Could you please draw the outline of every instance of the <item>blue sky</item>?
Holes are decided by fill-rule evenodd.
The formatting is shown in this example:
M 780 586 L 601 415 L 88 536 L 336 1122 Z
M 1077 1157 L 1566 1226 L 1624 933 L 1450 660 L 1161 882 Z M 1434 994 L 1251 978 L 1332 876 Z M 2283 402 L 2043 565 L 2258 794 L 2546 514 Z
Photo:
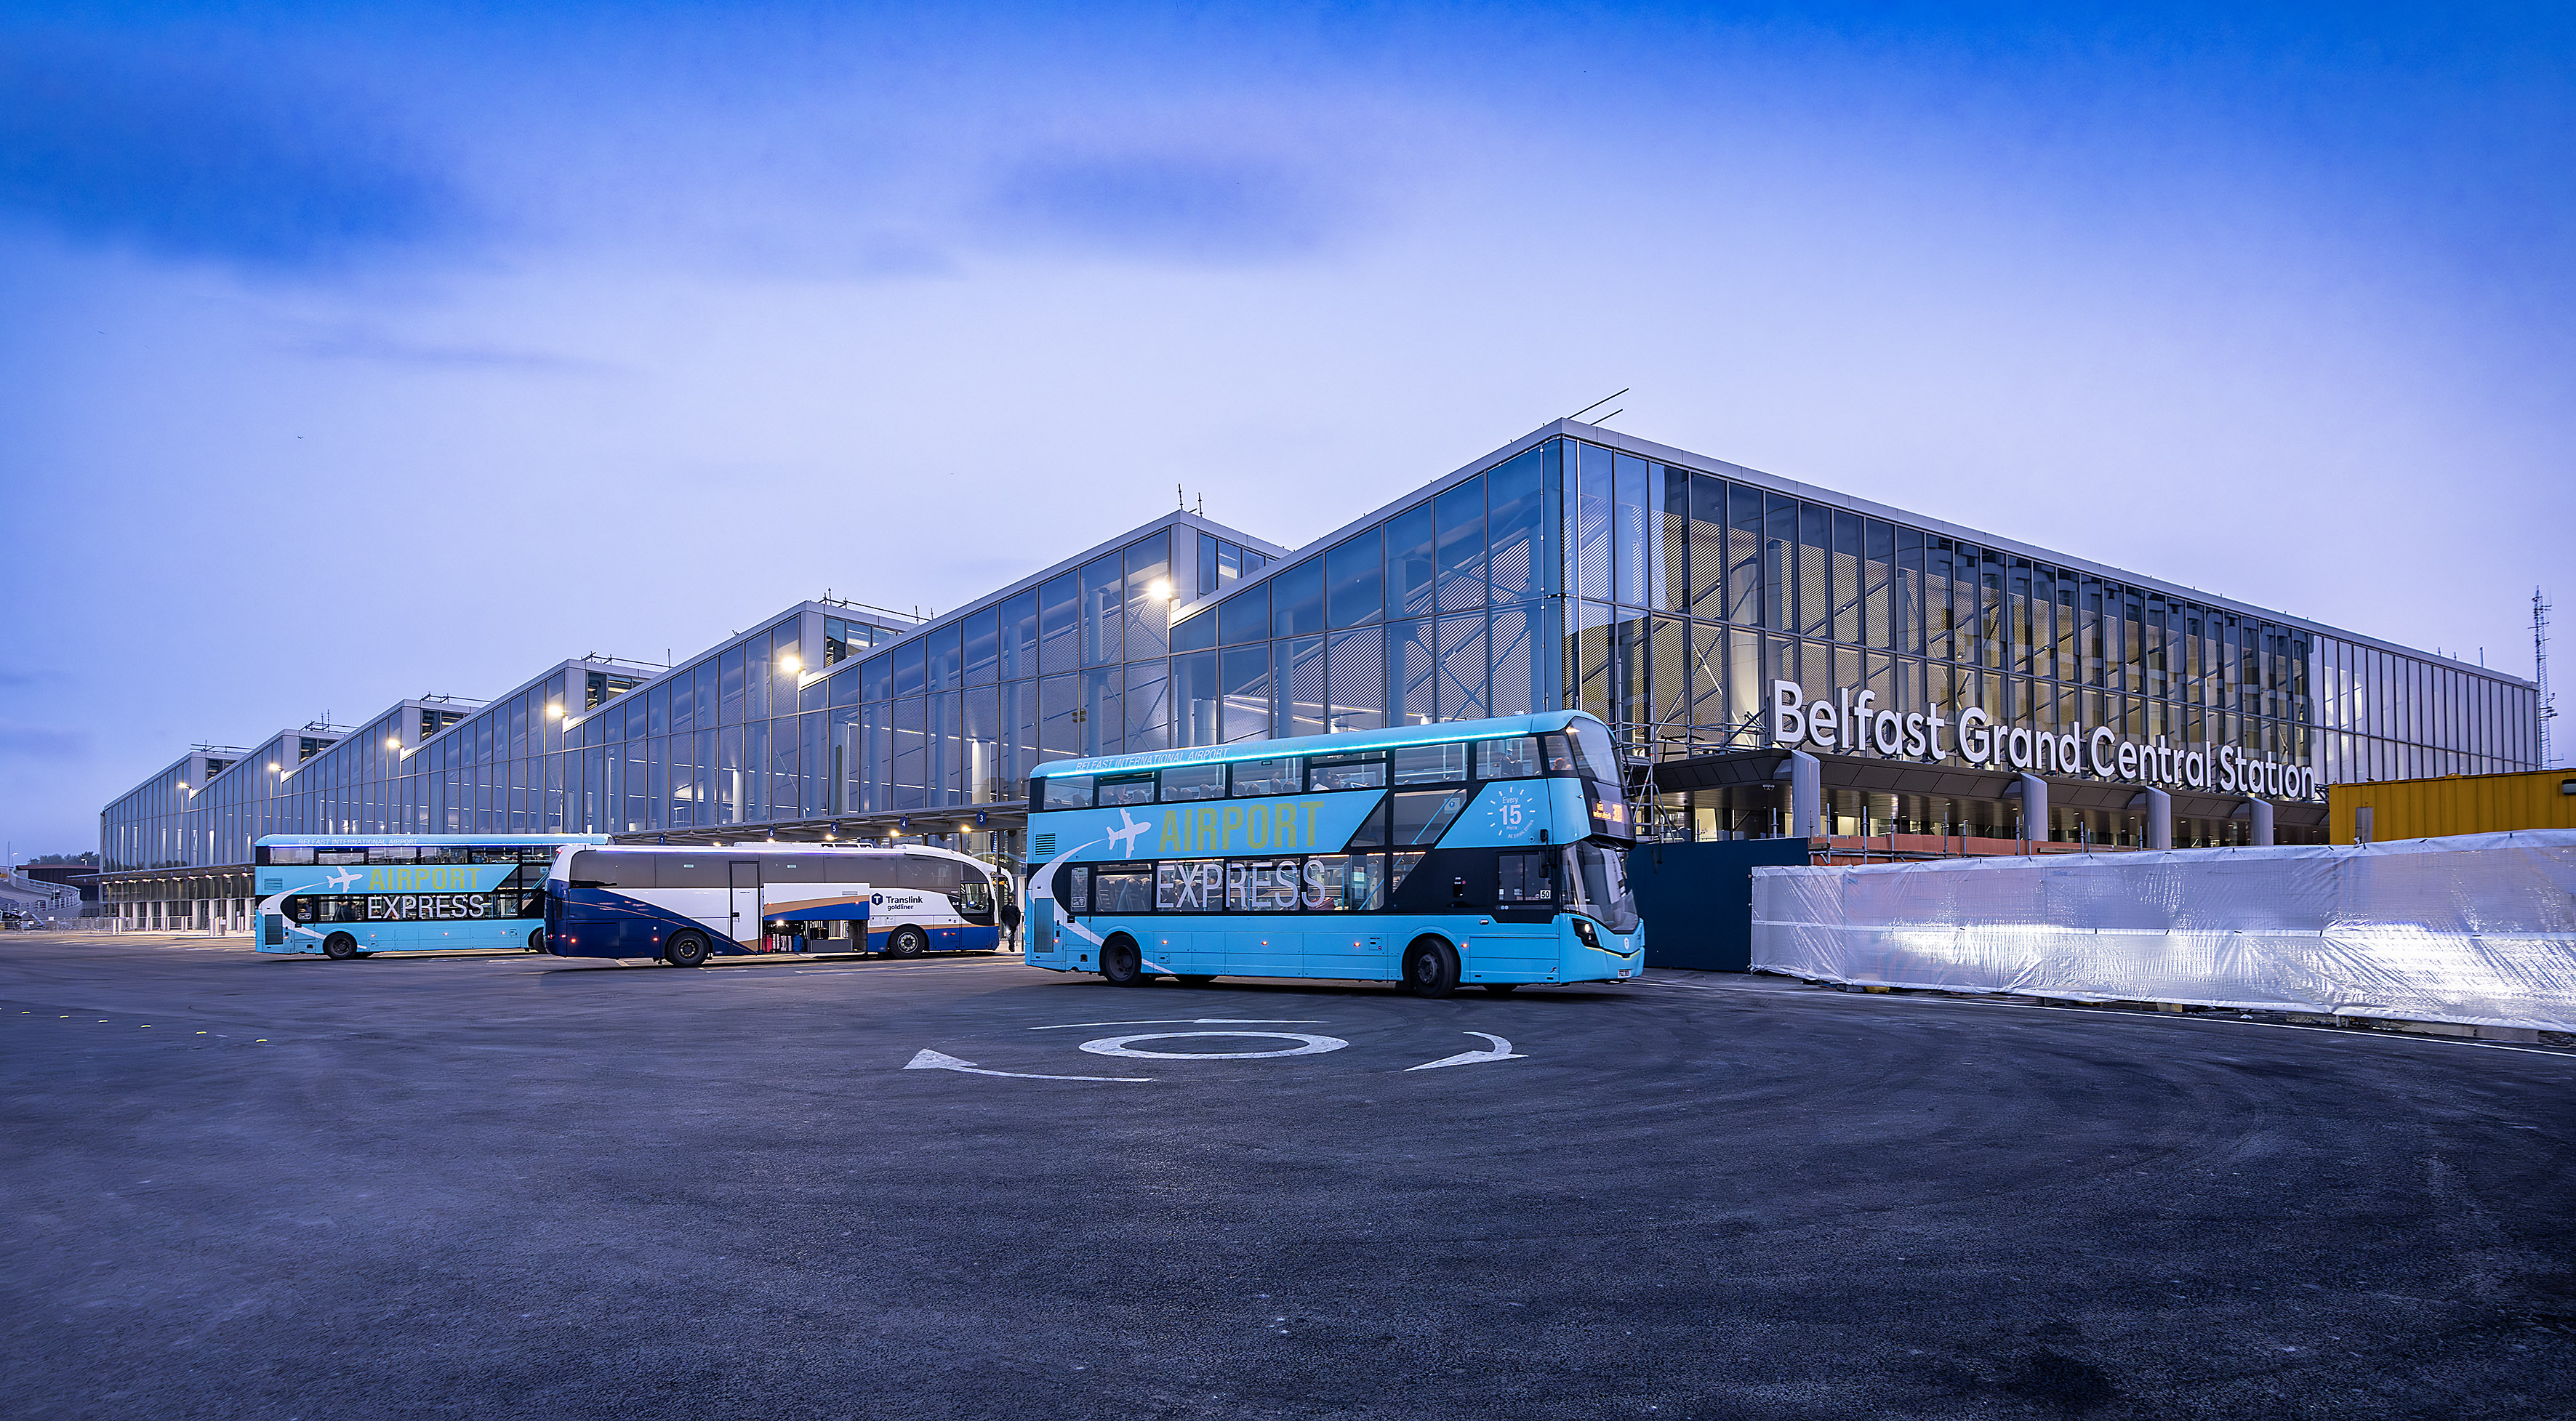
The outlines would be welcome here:
M 418 692 L 491 694 L 565 654 L 688 652 L 805 595 L 946 607 L 1154 514 L 1180 483 L 1221 519 L 1291 545 L 1622 385 L 1629 432 L 2348 627 L 2528 673 L 2527 595 L 2569 566 L 2576 267 L 2576 33 L 2555 8 L 1707 7 L 814 8 L 669 6 L 0 7 L 0 469 L 14 517 L 0 584 L 17 626 L 0 655 L 0 827 L 23 854 L 93 846 L 98 806 L 199 738 L 244 743 L 328 712 L 346 721 Z

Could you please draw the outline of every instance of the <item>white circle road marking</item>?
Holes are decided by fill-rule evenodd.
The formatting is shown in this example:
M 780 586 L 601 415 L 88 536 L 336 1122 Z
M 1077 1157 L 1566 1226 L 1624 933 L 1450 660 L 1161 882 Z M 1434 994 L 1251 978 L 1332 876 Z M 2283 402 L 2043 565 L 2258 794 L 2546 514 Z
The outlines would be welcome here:
M 1228 1060 L 1273 1058 L 1325 1053 L 1346 1048 L 1349 1043 L 1341 1038 L 1299 1033 L 1241 1032 L 1189 1032 L 1185 1033 L 1146 1033 L 1099 1039 L 1082 1043 L 1079 1050 L 1096 1055 L 1164 1060 Z M 1299 1041 L 1301 1045 L 1285 1050 L 1225 1053 L 1180 1053 L 1129 1049 L 1130 1042 L 1197 1038 L 1201 1037 L 1257 1038 Z
M 1147 1024 L 1249 1025 L 1256 1024 L 1312 1024 L 1318 1019 L 1241 1019 L 1193 1018 L 1189 1019 L 1144 1019 L 1124 1021 L 1105 1021 L 1037 1026 L 1026 1028 L 1033 1031 Z

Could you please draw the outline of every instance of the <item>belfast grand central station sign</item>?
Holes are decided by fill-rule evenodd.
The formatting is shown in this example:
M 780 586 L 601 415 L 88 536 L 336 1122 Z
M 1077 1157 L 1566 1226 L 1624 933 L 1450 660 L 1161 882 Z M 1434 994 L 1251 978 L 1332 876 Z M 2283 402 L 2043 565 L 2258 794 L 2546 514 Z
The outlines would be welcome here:
M 2313 801 L 2319 798 L 2318 772 L 2312 767 L 2252 756 L 2232 745 L 2171 745 L 2162 735 L 2150 743 L 2123 736 L 2106 726 L 2087 730 L 2079 721 L 2066 733 L 1999 724 L 1981 705 L 1956 708 L 1953 716 L 1875 709 L 1875 692 L 1842 690 L 1832 698 L 1806 699 L 1801 682 L 1771 681 L 1768 729 L 1774 746 L 1936 763 L 1957 759 L 1977 768 L 2140 783 L 2257 798 Z

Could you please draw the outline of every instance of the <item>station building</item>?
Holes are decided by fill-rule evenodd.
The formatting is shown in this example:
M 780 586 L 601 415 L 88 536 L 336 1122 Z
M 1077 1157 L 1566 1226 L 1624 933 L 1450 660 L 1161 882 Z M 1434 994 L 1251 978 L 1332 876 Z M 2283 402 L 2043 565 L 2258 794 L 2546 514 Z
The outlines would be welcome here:
M 1550 424 L 1293 550 L 1178 510 L 929 619 L 839 600 L 805 601 L 671 667 L 593 657 L 559 662 L 488 702 L 439 695 L 400 702 L 358 726 L 305 725 L 246 748 L 198 745 L 102 811 L 104 908 L 137 928 L 246 923 L 251 841 L 269 833 L 605 832 L 645 842 L 922 841 L 1018 861 L 1028 772 L 1044 760 L 1575 707 L 1608 721 L 1629 755 L 1646 833 L 1696 839 L 1802 836 L 1855 852 L 1952 854 L 2325 841 L 2328 785 L 2538 769 L 2538 692 L 2530 681 L 1568 420 Z

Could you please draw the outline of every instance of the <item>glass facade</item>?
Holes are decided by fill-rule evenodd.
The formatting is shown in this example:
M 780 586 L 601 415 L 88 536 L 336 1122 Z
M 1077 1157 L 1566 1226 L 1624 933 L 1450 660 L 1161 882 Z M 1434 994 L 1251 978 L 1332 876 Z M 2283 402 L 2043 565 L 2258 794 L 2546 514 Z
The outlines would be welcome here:
M 1573 707 L 1600 716 L 1638 759 L 1697 757 L 1768 746 L 1762 700 L 1771 681 L 1797 681 L 1811 699 L 1864 691 L 1900 714 L 1973 704 L 2039 734 L 2089 727 L 2313 765 L 2327 782 L 2535 767 L 2537 695 L 2529 683 L 2013 545 L 1722 463 L 1561 422 L 1291 553 L 1179 512 L 925 622 L 838 602 L 806 602 L 670 669 L 590 659 L 562 663 L 493 702 L 406 701 L 354 731 L 310 726 L 249 751 L 194 751 L 102 814 L 102 848 L 110 874 L 240 865 L 257 835 L 280 832 L 599 832 L 647 836 L 922 834 L 1009 859 L 1025 777 L 1040 761 Z M 1730 791 L 1676 801 L 1674 822 L 1701 834 L 1778 833 L 1776 796 Z M 1837 795 L 1833 832 L 1971 827 L 1925 805 Z M 2120 843 L 2117 827 L 2068 809 L 2059 837 Z

